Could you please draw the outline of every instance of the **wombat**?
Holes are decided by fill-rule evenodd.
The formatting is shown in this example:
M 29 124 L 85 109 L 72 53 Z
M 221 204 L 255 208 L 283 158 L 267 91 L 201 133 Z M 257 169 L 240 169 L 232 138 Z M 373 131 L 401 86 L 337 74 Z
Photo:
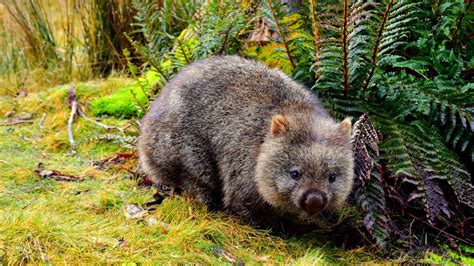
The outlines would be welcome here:
M 320 211 L 340 207 L 350 193 L 353 181 L 353 158 L 350 143 L 351 122 L 347 118 L 339 123 L 335 122 L 323 108 L 316 96 L 280 71 L 268 68 L 260 63 L 235 56 L 220 56 L 197 61 L 181 70 L 163 89 L 142 120 L 138 148 L 141 168 L 154 182 L 180 189 L 206 204 L 212 209 L 223 209 L 242 217 L 249 223 L 269 227 L 286 220 L 302 223 L 311 221 Z

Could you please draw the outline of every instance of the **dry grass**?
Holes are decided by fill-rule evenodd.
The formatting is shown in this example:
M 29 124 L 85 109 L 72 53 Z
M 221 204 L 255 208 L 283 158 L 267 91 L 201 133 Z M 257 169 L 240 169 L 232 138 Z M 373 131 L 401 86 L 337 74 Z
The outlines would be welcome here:
M 343 251 L 333 247 L 325 241 L 321 242 L 304 236 L 284 239 L 242 224 L 237 220 L 222 213 L 210 213 L 201 205 L 186 197 L 178 196 L 168 198 L 154 210 L 148 211 L 142 219 L 127 219 L 124 214 L 125 205 L 132 204 L 142 206 L 153 197 L 154 189 L 137 186 L 137 182 L 129 178 L 128 172 L 115 168 L 99 170 L 91 166 L 91 162 L 119 152 L 128 152 L 116 144 L 91 141 L 92 136 L 104 133 L 102 129 L 80 119 L 75 122 L 74 129 L 79 146 L 78 155 L 74 157 L 67 155 L 69 145 L 67 140 L 66 123 L 69 110 L 66 98 L 68 86 L 59 86 L 19 98 L 3 95 L 0 99 L 0 117 L 9 111 L 34 113 L 35 123 L 8 127 L 0 126 L 0 263 L 8 264 L 29 263 L 47 263 L 96 262 L 119 263 L 129 262 L 142 263 L 223 263 L 228 261 L 215 253 L 213 247 L 229 252 L 238 259 L 250 263 L 289 263 L 301 265 L 320 263 L 353 263 L 374 259 L 360 250 Z M 128 79 L 112 78 L 106 81 L 79 84 L 77 88 L 78 100 L 86 105 L 90 100 L 112 92 L 130 83 Z M 56 169 L 69 174 L 85 177 L 85 182 L 62 182 L 36 177 L 33 172 L 39 162 L 43 162 L 47 169 Z M 42 131 L 37 124 L 42 113 L 47 113 Z M 124 125 L 125 120 L 105 119 L 108 124 Z M 146 221 L 152 217 L 158 222 L 152 226 Z

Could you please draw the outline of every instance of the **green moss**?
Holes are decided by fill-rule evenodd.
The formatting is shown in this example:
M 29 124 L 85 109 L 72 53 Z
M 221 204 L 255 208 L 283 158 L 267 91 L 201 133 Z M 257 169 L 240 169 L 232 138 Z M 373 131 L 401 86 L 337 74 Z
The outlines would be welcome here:
M 152 85 L 160 80 L 158 72 L 148 71 L 143 78 L 141 78 L 137 81 L 125 87 L 118 89 L 115 93 L 93 100 L 89 108 L 90 110 L 95 116 L 111 116 L 123 118 L 138 117 L 142 116 L 144 111 L 141 106 L 147 106 L 148 94 Z

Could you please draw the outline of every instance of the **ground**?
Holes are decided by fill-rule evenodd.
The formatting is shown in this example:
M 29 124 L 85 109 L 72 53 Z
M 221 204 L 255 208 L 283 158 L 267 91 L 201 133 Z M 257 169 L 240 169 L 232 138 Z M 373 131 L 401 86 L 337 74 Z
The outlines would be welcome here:
M 99 168 L 93 163 L 118 154 L 133 154 L 133 150 L 111 141 L 104 141 L 105 129 L 78 117 L 73 126 L 74 134 L 78 147 L 76 156 L 71 154 L 67 134 L 67 122 L 70 111 L 67 100 L 68 84 L 19 96 L 4 94 L 0 99 L 0 123 L 31 116 L 34 122 L 0 127 L 0 264 L 93 262 L 122 263 L 138 263 L 165 262 L 174 264 L 187 262 L 212 264 L 237 262 L 274 264 L 279 263 L 292 264 L 335 263 L 339 264 L 381 261 L 381 257 L 373 253 L 373 247 L 345 249 L 335 246 L 327 235 L 321 240 L 319 231 L 309 235 L 282 237 L 242 224 L 235 218 L 220 212 L 208 212 L 205 207 L 185 196 L 170 196 L 160 204 L 131 218 L 127 209 L 134 208 L 147 208 L 145 203 L 152 200 L 157 189 L 141 185 L 128 170 L 134 169 L 137 161 L 133 158 L 119 165 Z M 77 84 L 77 97 L 86 114 L 92 117 L 91 103 L 100 98 L 111 94 L 133 84 L 129 79 L 113 77 L 106 80 Z M 40 162 L 44 168 L 83 178 L 82 182 L 59 181 L 34 174 Z M 128 119 L 111 117 L 100 119 L 102 123 L 124 127 L 128 124 Z M 41 129 L 39 124 L 44 112 L 45 116 Z M 408 259 L 403 256 L 396 260 Z

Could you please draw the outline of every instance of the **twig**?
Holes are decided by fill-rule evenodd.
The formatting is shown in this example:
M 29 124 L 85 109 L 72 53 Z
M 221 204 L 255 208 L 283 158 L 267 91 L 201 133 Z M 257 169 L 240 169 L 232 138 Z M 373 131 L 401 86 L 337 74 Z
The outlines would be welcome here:
M 18 121 L 7 122 L 0 124 L 2 126 L 10 126 L 20 124 L 28 123 L 32 123 L 35 121 L 33 120 L 16 120 Z
M 12 164 L 4 160 L 0 160 L 0 162 L 10 165 L 12 165 Z
M 117 130 L 121 132 L 123 132 L 123 129 L 119 127 L 115 126 L 110 126 L 99 122 L 86 116 L 85 114 L 80 107 L 77 110 L 77 114 L 79 115 L 86 120 L 99 126 L 107 130 L 111 130 L 113 129 Z
M 75 93 L 76 87 L 72 84 L 71 84 L 69 89 L 68 96 L 68 100 L 69 104 L 71 107 L 71 111 L 68 122 L 67 128 L 68 132 L 68 136 L 71 147 L 71 152 L 74 156 L 76 153 L 76 146 L 77 146 L 73 136 L 72 125 L 74 121 L 74 117 L 76 114 L 78 109 L 76 97 Z
M 43 113 L 41 118 L 38 124 L 38 125 L 40 129 L 44 129 L 44 127 L 43 123 L 45 119 L 46 115 L 46 113 Z
M 67 129 L 68 129 L 68 136 L 71 147 L 71 152 L 73 155 L 77 153 L 76 152 L 77 145 L 74 139 L 72 127 L 74 120 L 75 115 L 78 115 L 83 118 L 87 121 L 90 122 L 107 130 L 111 130 L 114 129 L 119 131 L 123 133 L 124 130 L 122 128 L 115 126 L 110 126 L 99 122 L 86 116 L 86 115 L 82 110 L 77 101 L 76 94 L 75 95 L 76 89 L 74 85 L 75 84 L 71 84 L 68 94 L 68 101 L 71 108 L 71 112 L 69 117 Z M 46 114 L 44 114 L 40 122 L 40 127 L 42 129 L 41 124 Z
M 446 232 L 446 231 L 435 226 L 417 217 L 412 214 L 408 213 L 408 215 L 417 220 L 425 224 L 434 229 L 439 231 L 440 233 L 444 233 L 444 234 L 453 238 L 468 245 L 472 245 L 472 242 L 471 242 L 467 240 L 462 239 L 450 233 Z
M 244 263 L 240 260 L 235 257 L 235 256 L 228 252 L 220 249 L 218 248 L 212 248 L 212 251 L 229 262 L 238 265 L 244 265 Z

